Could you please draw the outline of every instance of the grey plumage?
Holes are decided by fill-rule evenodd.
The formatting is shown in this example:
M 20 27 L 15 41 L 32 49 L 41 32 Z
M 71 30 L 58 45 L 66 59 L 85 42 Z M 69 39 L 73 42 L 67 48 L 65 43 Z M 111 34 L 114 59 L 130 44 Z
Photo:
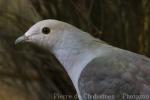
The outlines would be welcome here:
M 60 21 L 54 20 L 48 20 L 40 21 L 34 25 L 26 32 L 24 36 L 17 39 L 16 43 L 23 41 L 33 43 L 42 47 L 48 50 L 53 53 L 63 66 L 66 70 L 72 81 L 77 91 L 80 100 L 129 100 L 127 99 L 135 100 L 139 100 L 139 96 L 144 97 L 140 100 L 150 100 L 150 60 L 144 56 L 140 55 L 124 50 L 111 46 L 107 44 L 100 40 L 96 39 L 87 33 L 69 24 Z M 50 32 L 45 34 L 42 30 L 44 27 L 49 28 Z
M 88 100 L 88 98 L 92 98 L 92 94 L 94 99 L 94 93 L 95 95 L 95 99 L 97 95 L 98 96 L 96 100 L 128 100 L 129 98 L 128 95 L 138 95 L 129 99 L 133 100 L 150 100 L 149 95 L 150 97 L 150 60 L 144 56 L 138 55 L 134 53 L 116 48 L 110 47 L 111 46 L 107 46 L 103 47 L 100 48 L 102 48 L 108 51 L 107 52 L 101 56 L 94 58 L 92 61 L 88 63 L 81 74 L 79 80 L 79 84 L 78 82 L 80 92 L 84 99 L 84 100 Z M 141 99 L 135 98 L 141 95 L 142 96 Z

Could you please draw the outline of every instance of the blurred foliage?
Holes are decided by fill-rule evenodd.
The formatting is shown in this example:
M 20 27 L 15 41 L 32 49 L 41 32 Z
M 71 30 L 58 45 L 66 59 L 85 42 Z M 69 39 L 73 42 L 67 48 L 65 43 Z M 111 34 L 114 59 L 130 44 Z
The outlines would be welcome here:
M 107 42 L 112 45 L 125 49 L 138 53 L 150 56 L 150 18 L 150 1 L 148 0 L 90 0 L 0 0 L 0 86 L 0 100 L 53 100 L 51 94 L 57 93 L 64 94 L 70 94 L 75 95 L 75 90 L 74 90 L 71 82 L 66 73 L 59 63 L 53 55 L 42 49 L 31 44 L 25 45 L 27 44 L 16 46 L 14 44 L 15 39 L 22 34 L 31 26 L 36 22 L 43 19 L 55 19 L 67 22 L 76 26 L 90 33 L 97 38 L 99 38 Z

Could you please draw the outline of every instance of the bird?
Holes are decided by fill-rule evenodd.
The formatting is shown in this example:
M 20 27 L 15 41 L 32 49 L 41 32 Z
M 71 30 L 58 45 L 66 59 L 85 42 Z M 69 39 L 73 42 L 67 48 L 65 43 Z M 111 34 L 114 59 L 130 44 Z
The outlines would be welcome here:
M 79 100 L 150 100 L 150 59 L 146 56 L 134 53 L 133 52 L 115 47 L 101 40 L 94 37 L 87 32 L 83 31 L 76 27 L 65 22 L 52 19 L 44 19 L 46 20 L 39 21 L 26 31 L 24 35 L 21 36 L 16 39 L 15 44 L 26 42 L 28 43 L 32 43 L 39 46 L 44 49 L 45 49 L 53 54 L 63 66 L 70 78 L 77 92 Z

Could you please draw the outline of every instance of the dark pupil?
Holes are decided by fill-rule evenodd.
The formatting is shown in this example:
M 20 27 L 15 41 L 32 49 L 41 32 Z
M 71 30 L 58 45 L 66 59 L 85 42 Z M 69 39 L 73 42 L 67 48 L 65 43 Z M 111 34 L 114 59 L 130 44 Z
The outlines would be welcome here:
M 42 31 L 44 34 L 48 34 L 50 31 L 51 30 L 47 27 L 44 27 L 42 30 Z

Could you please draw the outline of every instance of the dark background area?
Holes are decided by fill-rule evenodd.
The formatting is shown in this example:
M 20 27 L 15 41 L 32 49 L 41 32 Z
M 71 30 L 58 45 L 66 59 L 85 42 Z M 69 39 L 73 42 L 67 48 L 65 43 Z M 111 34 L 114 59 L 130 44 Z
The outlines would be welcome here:
M 57 94 L 70 95 L 74 95 L 76 94 L 71 82 L 66 73 L 57 60 L 51 54 L 44 50 L 31 44 L 24 44 L 15 46 L 14 42 L 17 37 L 23 34 L 36 22 L 45 19 L 55 19 L 67 22 L 89 33 L 97 38 L 101 39 L 114 46 L 135 52 L 150 57 L 150 1 L 148 0 L 0 0 L 0 100 L 54 100 L 64 100 L 63 97 L 58 98 Z

